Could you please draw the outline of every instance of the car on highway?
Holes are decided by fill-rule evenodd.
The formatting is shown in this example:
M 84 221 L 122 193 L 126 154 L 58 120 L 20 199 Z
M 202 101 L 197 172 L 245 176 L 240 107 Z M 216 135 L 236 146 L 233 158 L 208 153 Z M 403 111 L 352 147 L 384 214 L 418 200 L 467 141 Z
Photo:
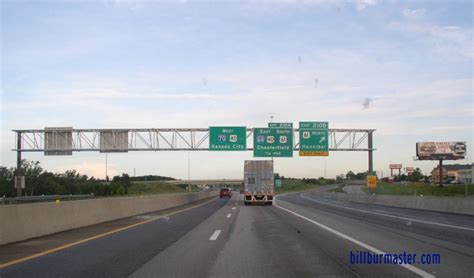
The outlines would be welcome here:
M 230 190 L 227 188 L 222 188 L 220 191 L 220 198 L 226 197 L 231 198 L 231 190 Z

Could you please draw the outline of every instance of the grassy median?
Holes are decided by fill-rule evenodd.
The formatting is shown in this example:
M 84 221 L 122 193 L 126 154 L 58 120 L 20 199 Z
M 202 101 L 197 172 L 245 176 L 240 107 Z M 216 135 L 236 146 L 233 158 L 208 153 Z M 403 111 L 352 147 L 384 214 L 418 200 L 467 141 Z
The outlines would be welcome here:
M 287 179 L 282 179 L 282 187 L 278 188 L 279 187 L 275 188 L 276 193 L 279 194 L 287 192 L 293 192 L 311 190 L 309 189 L 314 189 L 322 185 L 322 184 L 307 183 L 300 179 L 293 179 L 285 178 Z
M 442 197 L 455 196 L 465 196 L 465 185 L 445 185 L 444 187 L 440 187 L 436 185 L 429 185 L 422 183 L 409 183 L 408 185 L 396 184 L 390 184 L 382 182 L 379 182 L 376 189 L 372 189 L 370 192 L 372 193 L 383 195 L 409 195 L 438 196 Z M 467 185 L 467 191 L 468 195 L 474 195 L 474 184 Z M 369 194 L 369 189 L 365 187 L 361 189 Z

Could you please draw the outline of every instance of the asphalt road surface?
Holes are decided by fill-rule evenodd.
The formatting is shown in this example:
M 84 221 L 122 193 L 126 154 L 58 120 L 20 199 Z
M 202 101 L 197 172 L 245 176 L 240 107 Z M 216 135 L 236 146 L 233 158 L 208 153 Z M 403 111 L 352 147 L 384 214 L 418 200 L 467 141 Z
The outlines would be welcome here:
M 474 277 L 474 217 L 469 216 L 332 201 L 307 193 L 294 193 L 278 196 L 275 206 L 244 206 L 240 194 L 234 193 L 232 199 L 215 199 L 191 208 L 156 220 L 54 252 L 7 266 L 0 270 L 0 277 L 203 277 L 409 277 L 431 276 Z M 423 254 L 439 254 L 440 264 L 403 264 L 351 264 L 350 254 L 369 250 L 373 253 L 415 253 L 418 259 Z

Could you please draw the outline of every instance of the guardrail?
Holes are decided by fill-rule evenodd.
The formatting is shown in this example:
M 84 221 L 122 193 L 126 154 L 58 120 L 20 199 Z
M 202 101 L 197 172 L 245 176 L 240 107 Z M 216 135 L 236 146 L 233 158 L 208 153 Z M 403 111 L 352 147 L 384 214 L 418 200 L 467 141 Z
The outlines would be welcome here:
M 76 200 L 94 198 L 95 196 L 92 192 L 91 194 L 73 195 L 47 195 L 35 196 L 13 197 L 5 197 L 5 194 L 1 199 L 1 203 L 2 205 L 9 204 L 32 203 L 37 202 L 47 202 L 59 200 L 61 201 L 68 200 Z

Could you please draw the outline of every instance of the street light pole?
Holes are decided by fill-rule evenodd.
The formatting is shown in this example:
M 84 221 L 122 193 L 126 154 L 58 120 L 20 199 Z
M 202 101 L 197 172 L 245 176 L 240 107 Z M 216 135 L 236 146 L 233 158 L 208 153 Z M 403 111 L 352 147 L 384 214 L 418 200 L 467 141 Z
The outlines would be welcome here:
M 106 158 L 105 177 L 106 182 L 110 181 L 108 179 L 108 155 L 106 152 Z
M 188 151 L 188 190 L 191 191 L 190 175 L 190 151 Z
M 22 193 L 21 182 L 22 171 L 21 162 L 22 158 L 21 149 L 21 132 L 18 132 L 17 135 L 17 173 L 15 178 L 16 178 L 17 193 L 17 197 L 21 197 Z

